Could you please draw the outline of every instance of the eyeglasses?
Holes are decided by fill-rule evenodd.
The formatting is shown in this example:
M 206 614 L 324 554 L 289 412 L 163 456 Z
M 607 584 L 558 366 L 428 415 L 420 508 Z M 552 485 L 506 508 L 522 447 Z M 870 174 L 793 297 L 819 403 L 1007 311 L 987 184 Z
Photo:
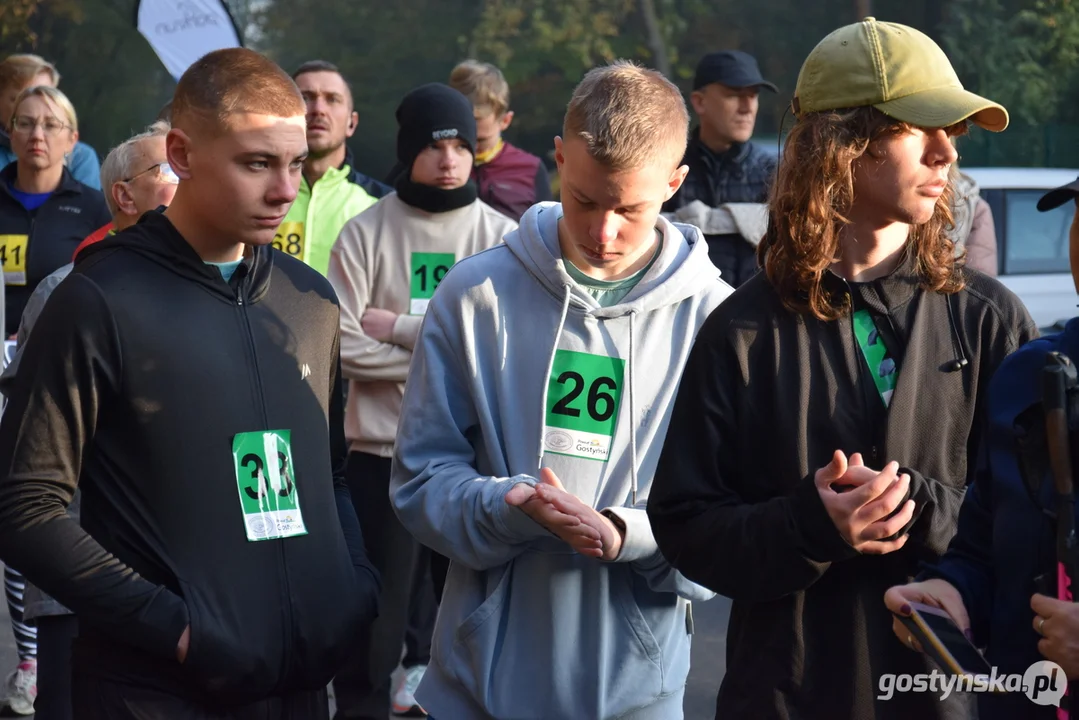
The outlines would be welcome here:
M 154 165 L 130 177 L 123 180 L 123 182 L 130 182 L 136 178 L 158 169 L 159 179 L 168 184 L 179 184 L 179 178 L 170 166 L 168 162 L 163 162 Z
M 29 135 L 33 133 L 35 128 L 40 125 L 43 129 L 44 133 L 49 136 L 56 136 L 63 130 L 70 127 L 54 118 L 47 118 L 40 122 L 33 118 L 28 116 L 18 116 L 12 121 L 12 126 L 15 131 L 25 135 Z

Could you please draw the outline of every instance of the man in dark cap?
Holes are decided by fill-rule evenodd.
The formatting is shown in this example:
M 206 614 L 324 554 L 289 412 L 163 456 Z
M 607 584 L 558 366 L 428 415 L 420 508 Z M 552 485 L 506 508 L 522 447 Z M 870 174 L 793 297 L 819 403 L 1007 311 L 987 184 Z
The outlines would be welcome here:
M 401 655 L 410 605 L 424 574 L 415 572 L 418 565 L 432 561 L 395 516 L 389 500 L 390 469 L 406 377 L 427 304 L 451 266 L 466 257 L 500 243 L 518 224 L 478 199 L 477 185 L 470 178 L 478 135 L 471 102 L 458 91 L 438 82 L 412 90 L 398 106 L 397 158 L 403 170 L 395 184 L 396 190 L 345 224 L 330 254 L 327 276 L 340 301 L 342 375 L 349 381 L 345 426 L 349 455 L 346 476 L 357 512 L 371 524 L 363 531 L 372 562 L 381 573 L 380 617 L 359 642 L 354 657 L 335 678 L 338 718 L 385 720 L 391 710 L 390 679 Z M 423 715 L 414 697 L 428 658 L 408 657 L 404 662 L 403 683 L 394 691 L 392 709 L 395 714 Z
M 703 227 L 714 222 L 704 220 L 709 210 L 730 203 L 765 203 L 778 159 L 750 141 L 756 121 L 759 91 L 763 88 L 776 93 L 777 87 L 763 78 L 755 58 L 744 52 L 731 50 L 711 53 L 702 58 L 696 69 L 691 102 L 700 122 L 694 130 L 683 161 L 690 170 L 680 191 L 664 205 L 664 212 L 677 214 L 677 219 Z M 754 238 L 746 238 L 733 226 L 726 231 L 706 233 L 710 259 L 721 270 L 723 279 L 736 288 L 756 271 Z

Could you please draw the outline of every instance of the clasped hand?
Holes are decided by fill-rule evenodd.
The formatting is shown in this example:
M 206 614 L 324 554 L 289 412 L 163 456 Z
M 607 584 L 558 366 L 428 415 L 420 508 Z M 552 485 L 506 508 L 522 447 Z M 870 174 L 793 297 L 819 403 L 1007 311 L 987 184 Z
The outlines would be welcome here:
M 506 494 L 505 499 L 508 504 L 519 508 L 536 522 L 567 543 L 577 552 L 583 555 L 609 561 L 615 560 L 619 555 L 623 540 L 622 532 L 605 516 L 566 490 L 553 471 L 546 467 L 541 470 L 539 481 L 534 487 L 520 482 Z
M 906 474 L 899 474 L 899 463 L 891 462 L 880 472 L 864 466 L 861 455 L 856 453 L 851 456 L 849 464 L 843 452 L 837 449 L 831 462 L 815 473 L 816 487 L 828 514 L 845 541 L 862 554 L 883 554 L 895 551 L 904 546 L 908 538 L 906 534 L 895 539 L 888 539 L 900 532 L 912 519 L 915 507 L 914 501 L 908 498 L 911 478 Z M 850 489 L 839 493 L 836 488 Z

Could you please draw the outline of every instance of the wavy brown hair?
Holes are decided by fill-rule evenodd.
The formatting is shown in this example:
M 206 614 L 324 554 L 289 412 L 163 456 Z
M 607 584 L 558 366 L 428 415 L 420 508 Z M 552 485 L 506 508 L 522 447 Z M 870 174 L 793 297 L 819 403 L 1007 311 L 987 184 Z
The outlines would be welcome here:
M 778 292 L 785 307 L 796 313 L 808 313 L 822 320 L 838 319 L 849 310 L 849 299 L 835 297 L 823 284 L 825 274 L 839 255 L 840 237 L 854 199 L 854 161 L 864 155 L 871 142 L 912 128 L 870 107 L 838 111 L 811 113 L 797 121 L 787 139 L 770 199 L 769 229 L 758 248 L 758 258 L 768 278 Z M 954 186 L 950 181 L 927 224 L 913 226 L 905 252 L 914 253 L 917 272 L 926 290 L 951 294 L 963 288 L 962 261 L 947 233 L 953 226 L 952 207 Z M 961 134 L 966 124 L 950 129 L 950 134 Z

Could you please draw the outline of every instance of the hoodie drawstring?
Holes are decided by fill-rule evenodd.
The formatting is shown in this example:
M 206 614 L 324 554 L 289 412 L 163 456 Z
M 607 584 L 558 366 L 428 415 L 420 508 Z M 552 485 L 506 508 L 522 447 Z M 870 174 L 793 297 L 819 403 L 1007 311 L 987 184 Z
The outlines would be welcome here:
M 556 330 L 546 373 L 543 377 L 541 412 L 544 414 L 541 416 L 538 461 L 538 468 L 542 468 L 545 451 L 545 441 L 544 434 L 546 423 L 546 414 L 550 377 L 556 359 L 559 341 L 565 325 L 572 293 L 572 286 L 566 282 L 563 286 L 565 292 L 561 314 Z
M 638 477 L 637 465 L 638 465 L 636 437 L 637 433 L 634 388 L 634 342 L 635 326 L 634 322 L 638 311 L 635 309 L 630 311 L 629 318 L 629 351 L 627 361 L 628 367 L 627 392 L 628 390 L 630 420 L 629 424 L 631 469 L 631 507 L 635 507 L 637 503 Z
M 634 378 L 634 355 L 635 319 L 639 310 L 634 309 L 629 312 L 629 345 L 627 363 L 628 367 L 627 388 L 629 403 L 629 424 L 631 471 L 631 508 L 637 505 L 638 479 L 637 435 Z M 573 288 L 568 283 L 563 285 L 565 292 L 561 313 L 555 334 L 542 390 L 542 411 L 545 415 L 541 418 L 538 457 L 538 467 L 542 469 L 545 452 L 544 430 L 550 380 L 557 354 L 558 344 L 566 322 Z

